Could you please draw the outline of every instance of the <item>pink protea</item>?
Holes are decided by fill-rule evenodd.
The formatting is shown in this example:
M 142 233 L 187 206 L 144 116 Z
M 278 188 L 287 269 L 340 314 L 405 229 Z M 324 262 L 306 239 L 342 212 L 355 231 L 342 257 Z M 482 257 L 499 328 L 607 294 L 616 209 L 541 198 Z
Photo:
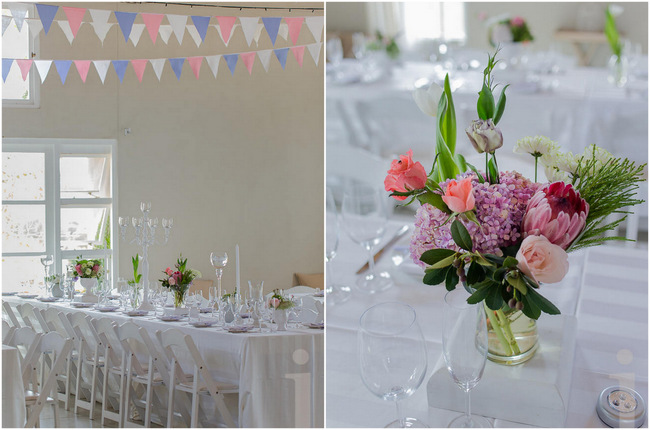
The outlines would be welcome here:
M 524 238 L 529 235 L 543 235 L 552 243 L 567 249 L 585 227 L 587 216 L 589 212 L 589 205 L 571 185 L 560 181 L 551 184 L 536 193 L 529 202 L 523 222 L 522 229 Z

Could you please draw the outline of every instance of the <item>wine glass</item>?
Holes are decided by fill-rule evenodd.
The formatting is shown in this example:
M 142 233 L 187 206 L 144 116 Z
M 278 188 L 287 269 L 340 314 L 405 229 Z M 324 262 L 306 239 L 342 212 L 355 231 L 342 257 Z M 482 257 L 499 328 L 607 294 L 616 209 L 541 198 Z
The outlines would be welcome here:
M 366 51 L 366 47 L 367 43 L 365 34 L 361 32 L 357 32 L 352 35 L 352 45 L 353 43 L 352 50 L 354 55 L 357 60 L 361 60 L 365 57 Z
M 212 265 L 215 269 L 215 272 L 217 277 L 218 293 L 218 297 L 222 297 L 222 291 L 221 282 L 223 270 L 226 266 L 228 261 L 228 257 L 227 253 L 220 254 L 213 251 L 210 255 L 210 261 Z
M 338 215 L 333 195 L 331 189 L 327 187 L 326 192 L 326 249 L 327 283 L 326 291 L 327 299 L 327 304 L 334 305 L 342 303 L 350 298 L 350 286 L 335 283 L 332 267 L 332 261 L 336 256 L 339 243 L 339 222 Z
M 403 417 L 400 401 L 414 394 L 423 381 L 427 370 L 427 352 L 425 340 L 417 320 L 415 310 L 407 304 L 396 302 L 379 303 L 366 310 L 361 317 L 358 344 L 360 371 L 363 382 L 372 393 L 384 400 L 396 401 L 397 419 L 385 427 L 428 427 L 424 423 L 414 418 Z
M 340 39 L 335 37 L 327 41 L 326 46 L 326 51 L 327 59 L 334 67 L 338 67 L 342 61 L 343 57 L 343 50 L 342 43 Z
M 362 292 L 372 294 L 376 292 L 384 291 L 392 286 L 393 282 L 388 272 L 375 273 L 375 268 L 373 254 L 374 247 L 379 244 L 386 230 L 387 216 L 383 194 L 376 188 L 363 184 L 356 183 L 349 186 L 345 192 L 342 205 L 342 220 L 344 226 L 351 239 L 362 246 L 368 253 L 369 270 L 367 275 L 363 275 L 358 278 L 356 284 Z
M 39 259 L 44 268 L 45 275 L 44 278 L 44 287 L 46 296 L 50 296 L 51 280 L 49 279 L 50 273 L 50 268 L 53 263 L 53 255 L 45 255 Z
M 482 376 L 486 362 L 488 346 L 488 337 L 485 313 L 481 304 L 471 305 L 466 302 L 467 296 L 463 288 L 457 288 L 445 294 L 445 302 L 443 314 L 443 354 L 448 370 L 454 381 L 466 394 L 466 403 L 465 414 L 458 417 L 450 423 L 448 427 L 476 427 L 481 428 L 492 427 L 488 421 L 483 417 L 471 415 L 470 402 L 470 390 L 477 385 Z

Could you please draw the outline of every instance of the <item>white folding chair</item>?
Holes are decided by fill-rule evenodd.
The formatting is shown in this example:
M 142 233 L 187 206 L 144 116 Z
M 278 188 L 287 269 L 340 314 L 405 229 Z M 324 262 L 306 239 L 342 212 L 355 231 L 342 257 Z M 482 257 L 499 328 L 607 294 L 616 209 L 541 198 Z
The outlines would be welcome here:
M 16 347 L 19 353 L 19 358 L 21 366 L 21 374 L 24 387 L 34 386 L 38 386 L 38 380 L 37 369 L 38 361 L 37 352 L 42 335 L 27 327 L 22 327 L 15 331 L 9 344 L 11 346 Z
M 284 293 L 289 295 L 294 294 L 314 294 L 320 291 L 319 289 L 306 286 L 295 286 L 288 289 L 284 290 Z
M 9 302 L 7 302 L 3 300 L 2 303 L 3 313 L 8 319 L 12 326 L 18 328 L 23 326 L 19 321 Z
M 236 426 L 233 418 L 224 401 L 224 394 L 235 394 L 239 392 L 239 387 L 235 385 L 218 383 L 214 380 L 210 371 L 191 337 L 176 329 L 170 329 L 165 331 L 158 331 L 156 334 L 161 345 L 170 359 L 170 369 L 171 369 L 168 400 L 168 427 L 172 423 L 171 416 L 174 406 L 175 391 L 177 390 L 192 394 L 191 428 L 199 427 L 199 395 L 211 395 L 217 409 L 228 427 Z M 188 352 L 193 362 L 193 370 L 191 379 L 186 376 L 177 357 L 177 350 Z
M 39 313 L 34 306 L 29 303 L 18 304 L 16 307 L 24 322 L 26 326 L 30 327 L 35 331 L 40 333 L 44 333 L 47 331 L 41 323 L 42 319 Z
M 51 365 L 48 370 L 48 375 L 38 391 L 39 386 L 32 386 L 31 390 L 27 390 L 25 394 L 25 401 L 27 409 L 27 421 L 26 428 L 37 426 L 42 409 L 47 403 L 53 407 L 55 427 L 59 427 L 58 407 L 54 395 L 56 388 L 56 381 L 59 374 L 63 369 L 67 357 L 72 346 L 71 340 L 65 338 L 58 333 L 54 332 L 47 333 L 49 334 L 42 335 L 38 343 L 37 354 L 35 354 L 31 362 L 31 372 L 36 373 L 39 359 L 43 359 L 47 356 L 52 358 Z
M 7 321 L 3 319 L 2 322 L 2 343 L 8 345 L 11 340 L 16 329 L 16 327 L 12 327 Z

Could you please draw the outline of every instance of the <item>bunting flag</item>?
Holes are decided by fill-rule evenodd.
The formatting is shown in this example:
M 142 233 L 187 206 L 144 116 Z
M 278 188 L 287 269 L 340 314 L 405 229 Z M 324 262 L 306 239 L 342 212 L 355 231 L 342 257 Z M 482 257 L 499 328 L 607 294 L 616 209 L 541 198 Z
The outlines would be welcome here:
M 21 32 L 27 11 L 27 5 L 18 3 L 9 3 L 8 7 L 15 22 L 19 32 Z
M 171 25 L 161 25 L 159 28 L 159 34 L 164 43 L 167 44 L 173 31 Z
M 5 82 L 10 70 L 13 63 L 14 59 L 8 58 L 3 58 L 2 61 L 2 73 L 3 81 Z
M 250 48 L 251 44 L 256 32 L 258 27 L 259 17 L 240 17 L 239 20 L 247 43 Z
M 316 42 L 321 42 L 321 38 L 324 24 L 324 16 L 315 16 L 313 17 L 305 17 L 305 23 L 312 34 Z
M 168 20 L 172 28 L 173 32 L 177 39 L 180 45 L 182 42 L 188 17 L 185 15 L 167 15 Z
M 116 73 L 121 83 L 123 82 L 124 74 L 125 76 L 126 69 L 129 63 L 129 60 L 112 60 L 111 62 Z
M 17 59 L 16 62 L 20 68 L 23 81 L 25 81 L 31 67 L 33 60 L 29 59 Z
M 66 84 L 65 83 L 72 61 L 70 60 L 54 60 L 54 63 L 61 80 L 62 84 Z
M 36 6 L 38 13 L 42 23 L 46 35 L 48 33 L 55 16 L 58 10 L 59 6 L 52 5 L 42 4 L 37 3 Z
M 65 35 L 71 45 L 74 39 L 74 35 L 72 32 L 70 25 L 68 21 L 57 21 L 57 22 Z
M 276 41 L 280 24 L 282 18 L 276 17 L 262 17 L 262 20 L 273 46 L 274 46 Z
M 83 8 L 69 7 L 61 6 L 68 20 L 73 36 L 76 37 L 78 31 L 81 25 L 84 16 L 87 9 Z
M 197 80 L 199 79 L 200 70 L 202 63 L 204 57 L 199 56 L 197 57 L 191 57 L 187 58 L 189 64 Z
M 31 34 L 32 38 L 36 38 L 39 34 L 43 28 L 42 22 L 38 19 L 26 19 L 27 22 L 30 34 Z
M 281 23 L 279 27 L 278 34 L 282 39 L 286 41 L 289 35 L 289 26 L 285 23 Z
M 105 82 L 105 78 L 108 70 L 111 63 L 109 60 L 94 60 L 93 63 L 98 74 L 101 80 L 102 84 Z
M 294 56 L 300 67 L 302 67 L 303 63 L 304 53 L 305 46 L 295 46 L 290 48 Z
M 160 83 L 160 81 L 165 62 L 165 59 L 151 59 L 153 60 L 149 60 L 156 75 Z
M 118 22 L 120 28 L 124 36 L 125 42 L 128 42 L 135 18 L 137 15 L 137 13 L 115 11 L 114 14 Z
M 177 80 L 180 80 L 181 73 L 182 71 L 182 67 L 185 60 L 185 58 L 171 58 L 170 57 L 169 62 L 177 78 Z
M 10 23 L 12 19 L 12 17 L 3 15 L 2 18 L 2 34 L 3 36 Z
M 210 17 L 204 16 L 191 16 L 192 21 L 201 38 L 202 43 L 205 39 L 210 20 Z
M 283 69 L 285 69 L 289 48 L 282 48 L 278 49 L 274 49 L 274 52 Z
M 313 44 L 307 45 L 308 51 L 310 52 L 311 56 L 313 59 L 316 66 L 318 66 L 320 54 L 322 46 L 322 42 L 321 42 Z
M 186 28 L 188 32 L 194 41 L 197 47 L 199 47 L 202 42 L 201 36 L 200 35 L 197 29 L 192 25 L 187 25 Z
M 41 79 L 41 83 L 43 83 L 49 72 L 52 62 L 51 60 L 35 60 L 34 63 Z
M 287 24 L 288 28 L 288 33 L 292 41 L 293 45 L 296 45 L 299 37 L 303 22 L 304 22 L 304 17 L 285 17 L 284 19 Z
M 234 72 L 239 55 L 237 54 L 224 54 L 223 57 L 225 59 L 229 69 L 231 71 L 231 75 L 234 75 Z
M 113 23 L 92 22 L 90 23 L 101 42 L 103 46 L 103 44 L 108 32 L 112 27 Z
M 144 59 L 134 59 L 136 60 L 131 60 L 131 63 L 134 70 L 139 81 L 140 82 L 142 82 L 142 80 L 146 66 L 148 62 L 148 60 Z
M 162 14 L 153 14 L 149 13 L 145 14 L 141 14 L 144 23 L 146 27 L 152 41 L 155 44 L 164 15 Z
M 231 16 L 215 16 L 219 24 L 219 32 L 222 39 L 225 45 L 227 46 L 233 31 L 233 27 L 236 21 L 237 17 Z
M 241 53 L 240 56 L 241 59 L 244 64 L 249 72 L 249 75 L 253 74 L 252 73 L 252 68 L 254 63 L 255 57 L 255 52 L 248 52 L 246 53 Z
M 89 60 L 74 60 L 74 63 L 81 78 L 83 83 L 85 83 L 89 70 L 91 61 Z
M 112 11 L 108 10 L 107 10 L 88 9 L 91 16 L 92 20 L 92 22 L 100 24 L 105 24 L 107 23 L 109 18 Z
M 260 51 L 257 52 L 259 58 L 266 72 L 268 72 L 269 66 L 270 65 L 271 51 L 269 48 L 268 50 L 264 50 Z
M 130 36 L 129 37 L 129 41 L 130 39 L 135 47 L 139 42 L 141 36 L 145 28 L 145 24 L 133 24 Z
M 206 56 L 205 58 L 213 74 L 215 79 L 216 79 L 218 71 L 219 63 L 222 55 L 214 55 L 212 56 Z

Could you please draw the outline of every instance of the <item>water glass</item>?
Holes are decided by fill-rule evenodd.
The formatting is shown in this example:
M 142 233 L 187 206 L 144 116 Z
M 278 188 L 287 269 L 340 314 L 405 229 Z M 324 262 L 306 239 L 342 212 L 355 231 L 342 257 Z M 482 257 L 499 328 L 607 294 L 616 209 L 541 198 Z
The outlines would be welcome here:
M 326 192 L 326 254 L 327 280 L 326 292 L 328 305 L 334 305 L 342 303 L 346 301 L 350 298 L 350 286 L 339 284 L 335 282 L 332 268 L 333 260 L 337 254 L 340 230 L 339 227 L 339 218 L 333 195 L 331 189 L 327 187 Z

